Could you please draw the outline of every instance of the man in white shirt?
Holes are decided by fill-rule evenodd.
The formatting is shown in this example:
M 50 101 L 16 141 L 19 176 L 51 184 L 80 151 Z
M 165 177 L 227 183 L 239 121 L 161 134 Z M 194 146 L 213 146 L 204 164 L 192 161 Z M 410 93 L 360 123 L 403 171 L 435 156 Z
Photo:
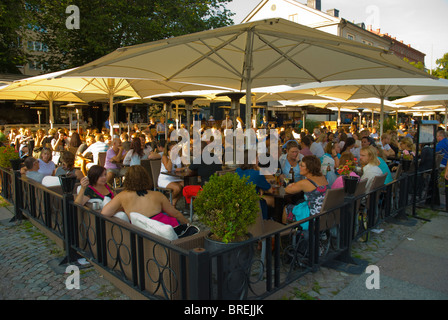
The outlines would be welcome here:
M 99 153 L 102 152 L 106 152 L 109 148 L 108 144 L 104 143 L 104 138 L 102 134 L 96 134 L 95 137 L 96 142 L 91 145 L 83 152 L 82 157 L 84 157 L 89 153 L 91 153 L 93 157 L 93 162 L 87 164 L 87 169 L 90 169 L 91 166 L 99 164 Z
M 224 129 L 231 129 L 233 128 L 233 124 L 231 118 L 230 120 L 228 113 L 226 116 L 226 119 L 221 122 L 221 128 Z

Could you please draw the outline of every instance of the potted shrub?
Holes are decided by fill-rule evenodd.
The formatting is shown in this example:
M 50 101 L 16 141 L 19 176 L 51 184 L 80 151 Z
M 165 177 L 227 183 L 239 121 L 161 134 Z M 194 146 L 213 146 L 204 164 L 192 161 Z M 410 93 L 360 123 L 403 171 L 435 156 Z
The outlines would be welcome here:
M 252 243 L 247 240 L 251 237 L 247 229 L 255 222 L 260 209 L 259 204 L 260 197 L 256 192 L 255 185 L 247 183 L 248 178 L 241 178 L 236 174 L 229 173 L 221 176 L 213 175 L 198 194 L 194 202 L 195 213 L 201 222 L 210 228 L 210 234 L 205 239 L 205 249 L 212 252 L 232 248 L 222 254 L 222 269 L 218 267 L 215 258 L 212 267 L 212 279 L 224 279 L 219 295 L 224 300 L 242 299 L 247 293 L 249 272 L 252 261 L 253 251 Z
M 407 150 L 403 150 L 402 163 L 402 167 L 404 172 L 405 172 L 409 171 L 411 164 L 413 160 L 413 156 L 412 153 Z
M 344 190 L 346 194 L 352 195 L 355 193 L 357 184 L 358 184 L 359 178 L 355 176 L 349 175 L 355 170 L 355 166 L 353 162 L 349 160 L 347 160 L 345 164 L 341 164 L 338 169 L 338 174 L 342 176 L 343 178 Z M 354 160 L 356 163 L 356 158 Z
M 9 146 L 4 146 L 6 147 L 0 147 L 0 166 L 6 168 L 10 168 L 12 167 L 12 163 L 18 163 L 20 164 L 22 162 L 19 156 L 19 154 L 13 147 Z M 14 169 L 17 170 L 19 169 Z
M 211 232 L 210 237 L 213 240 L 225 243 L 240 242 L 248 239 L 248 228 L 255 222 L 259 209 L 259 203 L 260 197 L 256 192 L 255 185 L 247 183 L 248 178 L 240 178 L 236 173 L 219 176 L 214 174 L 210 179 L 209 182 L 204 185 L 203 190 L 199 192 L 194 202 L 195 213 L 198 217 L 200 221 L 209 227 Z

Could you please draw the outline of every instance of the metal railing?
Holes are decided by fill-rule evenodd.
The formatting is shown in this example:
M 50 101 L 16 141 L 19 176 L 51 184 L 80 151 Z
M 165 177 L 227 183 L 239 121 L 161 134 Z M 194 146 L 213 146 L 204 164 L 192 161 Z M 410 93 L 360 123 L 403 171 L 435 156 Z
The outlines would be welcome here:
M 204 232 L 187 238 L 170 242 L 135 227 L 117 218 L 108 218 L 94 210 L 74 204 L 74 194 L 64 194 L 21 176 L 19 172 L 0 168 L 1 196 L 15 206 L 15 219 L 30 219 L 40 228 L 60 240 L 65 251 L 65 257 L 60 263 L 75 263 L 79 256 L 85 257 L 104 272 L 108 273 L 136 292 L 150 299 L 199 299 L 204 300 L 227 299 L 263 299 L 310 272 L 315 272 L 322 265 L 334 262 L 350 264 L 356 263 L 351 256 L 351 248 L 354 241 L 367 234 L 385 220 L 392 217 L 405 217 L 407 208 L 416 206 L 419 201 L 434 202 L 433 193 L 427 192 L 415 196 L 409 191 L 415 181 L 427 173 L 404 174 L 392 183 L 357 197 L 346 197 L 342 205 L 271 232 L 227 248 L 213 251 L 205 249 Z M 265 257 L 257 248 L 264 241 L 267 248 Z M 309 221 L 309 230 L 303 231 L 299 224 Z M 357 208 L 360 201 L 369 204 L 361 210 Z

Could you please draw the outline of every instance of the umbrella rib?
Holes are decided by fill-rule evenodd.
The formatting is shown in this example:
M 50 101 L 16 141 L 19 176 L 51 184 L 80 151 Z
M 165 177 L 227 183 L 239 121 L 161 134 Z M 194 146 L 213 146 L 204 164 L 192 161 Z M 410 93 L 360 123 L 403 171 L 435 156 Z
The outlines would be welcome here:
M 283 34 L 279 36 L 278 33 L 276 36 L 275 32 L 271 32 L 266 30 L 260 30 L 259 32 L 266 35 L 283 38 L 289 40 L 298 41 L 297 38 L 301 39 L 305 43 L 317 46 L 324 49 L 331 50 L 323 44 L 330 43 L 331 49 L 333 51 L 344 54 L 352 56 L 356 58 L 362 57 L 362 59 L 371 62 L 379 64 L 383 66 L 388 67 L 402 71 L 411 74 L 423 75 L 419 69 L 413 68 L 417 70 L 408 69 L 383 61 L 378 58 L 373 58 L 361 53 L 356 53 L 347 51 L 342 48 L 338 48 L 341 44 L 355 47 L 361 49 L 374 51 L 382 57 L 383 53 L 388 53 L 383 49 L 378 50 L 373 47 L 372 48 L 366 47 L 367 48 L 361 47 L 359 43 L 354 43 L 352 44 L 344 42 L 340 42 L 329 40 L 312 40 L 294 36 L 294 35 L 287 36 Z
M 197 49 L 193 47 L 189 44 L 186 44 L 187 46 L 202 55 L 200 57 L 184 67 L 166 79 L 166 80 L 170 80 L 179 74 L 188 69 L 189 69 L 199 63 L 204 59 L 208 59 L 215 63 L 219 65 L 222 65 L 214 60 L 209 56 L 221 49 L 228 44 L 232 42 L 238 38 L 244 32 L 239 32 L 229 39 L 225 41 L 218 46 L 214 49 L 210 48 L 209 46 L 204 43 L 202 39 L 199 40 L 211 50 L 205 53 L 202 53 Z M 237 75 L 240 76 L 237 70 L 235 70 Z M 218 55 L 221 59 L 222 59 L 222 57 Z M 228 69 L 223 66 L 223 68 Z M 225 59 L 222 60 L 226 61 Z
M 284 52 L 271 43 L 259 34 L 260 33 L 255 32 L 260 40 L 264 43 L 270 47 L 280 55 L 276 62 L 272 63 L 271 65 L 266 67 L 265 69 L 260 71 L 254 78 L 256 78 L 260 75 L 266 72 L 270 69 L 283 62 L 281 59 L 283 58 L 290 62 L 298 68 L 302 70 L 312 77 L 315 81 L 320 82 L 321 82 L 321 80 L 315 76 L 309 71 L 304 67 L 295 61 L 291 59 L 288 55 L 291 51 L 300 46 L 303 42 L 299 43 L 288 51 Z M 308 48 L 305 48 L 296 53 L 297 54 Z

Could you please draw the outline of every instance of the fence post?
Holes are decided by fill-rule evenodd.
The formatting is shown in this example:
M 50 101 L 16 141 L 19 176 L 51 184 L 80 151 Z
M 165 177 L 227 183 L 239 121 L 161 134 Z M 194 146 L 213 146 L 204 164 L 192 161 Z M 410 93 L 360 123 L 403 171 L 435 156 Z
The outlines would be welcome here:
M 64 240 L 66 256 L 60 263 L 61 265 L 77 261 L 78 256 L 76 252 L 72 247 L 73 241 L 73 235 L 74 229 L 72 215 L 73 215 L 71 202 L 73 202 L 74 198 L 73 193 L 63 193 L 63 206 L 62 210 L 64 227 Z
M 189 251 L 189 294 L 190 292 L 189 300 L 210 300 L 210 268 L 211 264 L 209 252 L 203 248 L 196 248 Z
M 21 182 L 20 177 L 21 175 L 20 170 L 13 170 L 13 188 L 14 192 L 13 196 L 14 202 L 14 217 L 9 221 L 12 222 L 18 220 L 23 220 L 24 218 L 21 208 L 23 204 L 22 201 L 22 197 Z
M 340 226 L 341 246 L 345 248 L 336 258 L 324 263 L 324 266 L 351 274 L 360 274 L 364 272 L 368 262 L 351 256 L 355 218 L 355 198 L 354 196 L 346 195 L 344 199 L 344 205 L 341 209 L 340 220 Z

